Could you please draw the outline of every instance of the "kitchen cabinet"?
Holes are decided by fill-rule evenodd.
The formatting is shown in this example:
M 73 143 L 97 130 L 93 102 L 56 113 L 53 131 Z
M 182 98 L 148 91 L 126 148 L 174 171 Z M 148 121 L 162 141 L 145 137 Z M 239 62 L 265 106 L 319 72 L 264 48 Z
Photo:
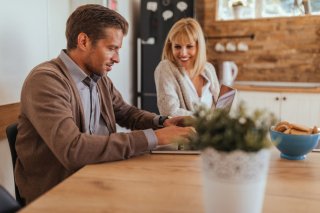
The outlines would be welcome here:
M 286 120 L 290 122 L 302 124 L 306 125 L 311 127 L 315 125 L 320 126 L 320 93 L 294 93 L 272 92 L 241 91 L 238 90 L 236 101 L 237 106 L 242 100 L 244 102 L 248 112 L 252 112 L 256 109 L 265 109 L 275 114 L 279 120 Z

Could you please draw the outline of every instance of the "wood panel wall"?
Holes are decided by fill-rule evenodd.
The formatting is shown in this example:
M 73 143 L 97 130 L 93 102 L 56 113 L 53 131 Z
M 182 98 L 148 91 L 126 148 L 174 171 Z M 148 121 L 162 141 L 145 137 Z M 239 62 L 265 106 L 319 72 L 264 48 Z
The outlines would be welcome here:
M 244 81 L 273 81 L 296 82 L 320 82 L 320 16 L 307 16 L 280 18 L 270 18 L 245 20 L 227 21 L 216 21 L 216 0 L 199 0 L 204 3 L 197 6 L 196 11 L 197 17 L 203 28 L 207 40 L 208 60 L 217 67 L 223 61 L 230 60 L 235 61 L 239 68 L 239 72 L 237 80 Z M 247 43 L 249 47 L 249 51 L 245 52 L 235 51 L 237 52 L 216 52 L 214 48 L 217 41 L 225 45 L 228 41 L 236 44 L 243 42 Z M 254 39 L 248 38 L 211 38 L 213 37 L 240 36 L 254 34 Z
M 20 103 L 15 103 L 11 104 L 5 105 L 0 106 L 0 140 L 6 138 L 6 132 L 5 134 L 6 127 L 10 124 L 15 122 L 18 120 L 18 116 L 20 112 Z

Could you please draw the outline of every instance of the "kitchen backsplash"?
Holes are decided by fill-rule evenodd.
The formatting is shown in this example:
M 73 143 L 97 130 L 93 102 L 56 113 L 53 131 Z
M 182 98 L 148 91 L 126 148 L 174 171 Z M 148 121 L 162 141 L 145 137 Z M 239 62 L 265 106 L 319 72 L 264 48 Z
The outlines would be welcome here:
M 216 0 L 197 0 L 196 9 L 197 18 L 203 27 L 207 40 L 208 60 L 218 68 L 221 61 L 233 61 L 239 66 L 239 72 L 236 80 L 241 81 L 270 81 L 293 82 L 320 82 L 320 16 L 307 16 L 243 20 L 229 21 L 215 21 Z

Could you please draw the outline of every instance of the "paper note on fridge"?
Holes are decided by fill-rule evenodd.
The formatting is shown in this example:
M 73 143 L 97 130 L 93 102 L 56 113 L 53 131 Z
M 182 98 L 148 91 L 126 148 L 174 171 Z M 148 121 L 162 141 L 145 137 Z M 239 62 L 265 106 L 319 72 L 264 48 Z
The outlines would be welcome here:
M 223 84 L 222 84 L 220 88 L 220 91 L 216 105 L 216 109 L 220 109 L 222 108 L 227 110 L 230 111 L 233 101 L 235 97 L 236 92 L 237 90 L 231 87 L 227 86 Z

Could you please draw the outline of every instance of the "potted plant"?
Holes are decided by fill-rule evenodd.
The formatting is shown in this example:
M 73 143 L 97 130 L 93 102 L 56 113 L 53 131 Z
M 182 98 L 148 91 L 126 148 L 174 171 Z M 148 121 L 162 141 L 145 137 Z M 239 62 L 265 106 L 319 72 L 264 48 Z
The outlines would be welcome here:
M 231 0 L 230 2 L 229 0 L 229 5 L 233 10 L 233 14 L 235 19 L 239 19 L 240 18 L 242 13 L 242 8 L 246 6 L 247 6 L 247 1 L 245 0 Z
M 270 126 L 276 121 L 274 115 L 263 111 L 256 110 L 250 117 L 246 112 L 244 105 L 240 104 L 234 113 L 231 116 L 227 110 L 219 109 L 213 110 L 199 107 L 191 121 L 198 134 L 192 140 L 190 144 L 191 148 L 201 150 L 203 181 L 204 179 L 204 190 L 205 206 L 206 212 L 235 212 L 240 213 L 261 212 L 263 201 L 270 154 L 269 148 L 272 144 L 267 137 Z

